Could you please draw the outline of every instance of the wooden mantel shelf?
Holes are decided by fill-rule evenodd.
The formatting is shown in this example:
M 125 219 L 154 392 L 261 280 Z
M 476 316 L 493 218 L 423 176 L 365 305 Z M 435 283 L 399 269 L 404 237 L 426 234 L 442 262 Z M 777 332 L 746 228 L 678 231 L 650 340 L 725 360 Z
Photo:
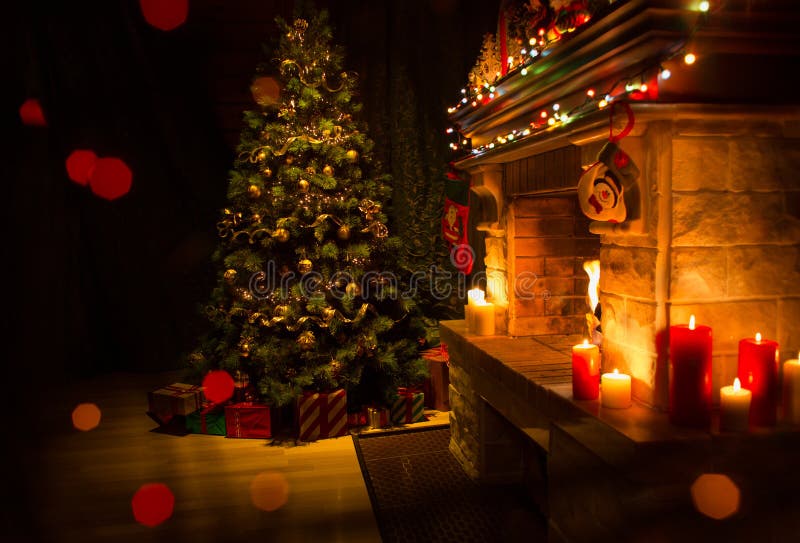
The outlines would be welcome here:
M 571 378 L 571 347 L 582 340 L 579 336 L 552 335 L 528 337 L 478 336 L 466 332 L 464 321 L 442 321 L 440 330 L 442 340 L 448 347 L 452 363 L 470 375 L 476 393 L 514 425 L 525 433 L 545 450 L 549 451 L 552 431 L 554 427 L 578 441 L 611 466 L 623 468 L 630 474 L 647 478 L 651 476 L 656 465 L 667 471 L 703 470 L 714 464 L 715 458 L 728 456 L 740 450 L 743 442 L 750 442 L 782 456 L 800 453 L 800 428 L 786 425 L 765 429 L 754 429 L 746 434 L 719 432 L 717 416 L 713 418 L 711 430 L 685 428 L 671 424 L 666 413 L 635 403 L 628 409 L 604 409 L 598 401 L 580 401 L 572 399 Z

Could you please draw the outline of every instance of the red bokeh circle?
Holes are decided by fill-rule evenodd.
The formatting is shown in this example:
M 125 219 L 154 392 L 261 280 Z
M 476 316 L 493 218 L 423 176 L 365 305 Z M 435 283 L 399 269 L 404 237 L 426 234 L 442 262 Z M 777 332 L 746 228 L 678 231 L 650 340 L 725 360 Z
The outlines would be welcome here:
M 92 191 L 97 196 L 109 200 L 114 200 L 128 193 L 132 184 L 132 173 L 126 163 L 120 159 L 116 158 L 98 158 L 95 164 L 89 175 L 89 185 Z
M 203 381 L 204 393 L 205 397 L 210 401 L 214 403 L 222 403 L 228 400 L 233 396 L 234 388 L 234 381 L 228 372 L 221 370 L 212 370 L 207 373 Z
M 97 156 L 94 151 L 85 149 L 78 149 L 69 154 L 65 162 L 68 175 L 71 180 L 83 186 L 88 184 L 90 176 L 97 161 Z
M 32 98 L 27 98 L 19 108 L 19 114 L 22 121 L 25 125 L 32 126 L 46 126 L 47 124 L 41 105 L 38 99 Z
M 167 486 L 162 483 L 148 483 L 141 486 L 134 495 L 131 501 L 131 505 L 134 517 L 140 524 L 150 527 L 157 526 L 170 518 L 173 512 L 175 499 L 173 494 Z
M 139 0 L 141 10 L 144 18 L 151 26 L 164 31 L 172 30 L 182 25 L 186 21 L 188 14 L 188 0 Z

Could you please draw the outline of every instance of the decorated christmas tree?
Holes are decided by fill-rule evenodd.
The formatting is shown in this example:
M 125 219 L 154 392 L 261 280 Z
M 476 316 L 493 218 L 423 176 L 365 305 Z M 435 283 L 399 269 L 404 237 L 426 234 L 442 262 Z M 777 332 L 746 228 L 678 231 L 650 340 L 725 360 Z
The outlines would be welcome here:
M 228 203 L 217 226 L 220 240 L 214 259 L 219 268 L 219 279 L 206 310 L 212 325 L 200 348 L 189 359 L 199 376 L 215 368 L 246 375 L 260 398 L 274 406 L 286 405 L 305 390 L 324 391 L 345 388 L 351 409 L 370 402 L 387 402 L 399 387 L 421 382 L 428 370 L 418 351 L 427 344 L 428 328 L 395 265 L 400 243 L 389 234 L 385 210 L 392 187 L 372 154 L 373 143 L 356 119 L 361 106 L 355 99 L 358 75 L 343 70 L 343 52 L 331 44 L 331 30 L 325 11 L 288 23 L 278 18 L 280 37 L 272 62 L 259 67 L 252 89 L 260 109 L 245 113 L 245 123 L 229 183 Z

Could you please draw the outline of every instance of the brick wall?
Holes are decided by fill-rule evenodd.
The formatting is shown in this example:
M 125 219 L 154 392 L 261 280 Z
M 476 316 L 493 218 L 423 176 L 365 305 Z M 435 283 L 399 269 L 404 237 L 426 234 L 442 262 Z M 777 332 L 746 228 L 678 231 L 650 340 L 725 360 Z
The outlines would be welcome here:
M 509 317 L 509 334 L 516 335 L 582 333 L 586 331 L 585 315 L 589 310 L 587 298 L 588 277 L 583 268 L 584 261 L 597 258 L 599 251 L 599 237 L 588 232 L 589 221 L 580 212 L 575 191 L 515 197 L 511 200 L 508 218 L 511 250 L 511 273 Z

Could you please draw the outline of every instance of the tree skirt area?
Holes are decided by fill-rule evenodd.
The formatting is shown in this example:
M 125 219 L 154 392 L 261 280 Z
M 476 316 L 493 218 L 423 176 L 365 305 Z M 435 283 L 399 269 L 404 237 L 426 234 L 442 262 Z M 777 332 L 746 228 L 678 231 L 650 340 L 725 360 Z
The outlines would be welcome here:
M 479 484 L 469 478 L 449 451 L 450 428 L 425 429 L 389 434 L 353 435 L 358 457 L 382 537 L 384 543 L 403 542 L 455 542 L 524 541 L 529 542 L 546 541 L 546 522 L 521 487 Z

